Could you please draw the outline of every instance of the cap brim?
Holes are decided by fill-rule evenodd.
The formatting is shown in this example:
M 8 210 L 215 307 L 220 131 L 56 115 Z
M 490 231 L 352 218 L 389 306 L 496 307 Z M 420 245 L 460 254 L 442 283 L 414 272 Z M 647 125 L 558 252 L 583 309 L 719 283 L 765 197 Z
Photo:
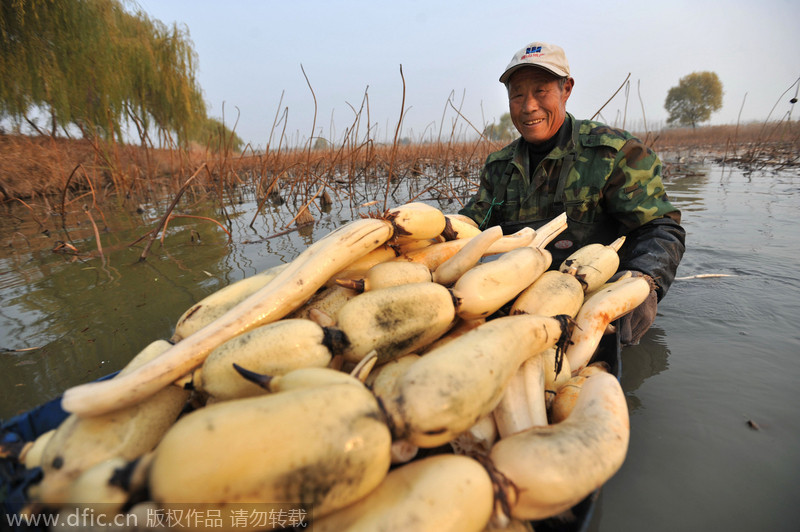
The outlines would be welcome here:
M 502 83 L 506 84 L 511 75 L 519 69 L 528 67 L 533 68 L 537 68 L 545 71 L 552 74 L 557 77 L 560 78 L 568 77 L 568 74 L 562 73 L 546 67 L 542 65 L 532 64 L 519 64 L 507 69 L 498 80 Z

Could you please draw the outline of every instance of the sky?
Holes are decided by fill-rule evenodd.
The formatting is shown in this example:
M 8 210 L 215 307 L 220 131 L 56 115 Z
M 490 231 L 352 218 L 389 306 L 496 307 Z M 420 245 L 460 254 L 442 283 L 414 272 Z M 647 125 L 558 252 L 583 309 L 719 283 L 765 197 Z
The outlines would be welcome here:
M 289 141 L 298 145 L 313 135 L 340 144 L 361 109 L 360 139 L 370 123 L 374 140 L 392 142 L 403 109 L 400 136 L 417 141 L 466 137 L 508 112 L 505 87 L 497 80 L 516 51 L 536 40 L 564 47 L 576 85 L 566 107 L 576 118 L 590 118 L 602 108 L 599 120 L 640 133 L 664 128 L 667 114 L 663 107 L 668 90 L 693 71 L 714 71 L 723 83 L 723 105 L 706 124 L 732 124 L 785 118 L 791 111 L 800 76 L 800 0 L 674 0 L 667 2 L 607 0 L 576 0 L 569 2 L 452 1 L 308 0 L 137 0 L 139 8 L 153 19 L 187 29 L 198 57 L 197 76 L 211 116 L 221 119 L 253 148 L 265 148 L 273 132 L 273 147 L 283 128 Z M 606 104 L 628 78 L 630 83 Z M 799 109 L 790 118 L 800 119 Z

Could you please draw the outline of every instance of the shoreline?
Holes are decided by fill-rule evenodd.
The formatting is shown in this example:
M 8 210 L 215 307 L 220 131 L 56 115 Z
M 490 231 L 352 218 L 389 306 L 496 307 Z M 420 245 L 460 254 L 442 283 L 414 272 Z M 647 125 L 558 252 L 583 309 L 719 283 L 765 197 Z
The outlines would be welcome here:
M 102 189 L 107 193 L 137 198 L 150 197 L 156 187 L 163 191 L 177 191 L 182 181 L 205 163 L 207 169 L 194 184 L 209 190 L 241 185 L 249 181 L 263 185 L 265 180 L 277 174 L 283 182 L 291 183 L 299 177 L 336 176 L 338 181 L 364 177 L 385 177 L 391 171 L 394 179 L 424 176 L 424 167 L 437 166 L 436 179 L 456 174 L 475 182 L 487 154 L 502 146 L 484 140 L 389 146 L 376 145 L 368 139 L 359 145 L 349 141 L 339 148 L 313 149 L 299 148 L 277 152 L 216 153 L 196 145 L 183 149 L 146 148 L 136 145 L 55 137 L 0 134 L 0 201 L 29 200 L 44 196 L 63 196 L 68 191 L 78 193 Z M 660 131 L 635 134 L 658 153 L 664 163 L 666 176 L 672 166 L 711 160 L 720 163 L 757 166 L 797 166 L 800 162 L 800 121 L 667 129 Z

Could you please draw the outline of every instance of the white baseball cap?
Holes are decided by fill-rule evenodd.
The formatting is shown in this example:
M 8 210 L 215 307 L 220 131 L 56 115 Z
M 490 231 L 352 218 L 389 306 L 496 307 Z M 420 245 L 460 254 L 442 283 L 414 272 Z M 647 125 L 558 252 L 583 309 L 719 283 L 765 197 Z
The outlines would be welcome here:
M 512 59 L 499 79 L 500 83 L 507 83 L 509 78 L 513 72 L 523 67 L 530 66 L 541 68 L 559 77 L 569 77 L 569 67 L 564 50 L 559 46 L 541 42 L 532 42 L 517 52 Z

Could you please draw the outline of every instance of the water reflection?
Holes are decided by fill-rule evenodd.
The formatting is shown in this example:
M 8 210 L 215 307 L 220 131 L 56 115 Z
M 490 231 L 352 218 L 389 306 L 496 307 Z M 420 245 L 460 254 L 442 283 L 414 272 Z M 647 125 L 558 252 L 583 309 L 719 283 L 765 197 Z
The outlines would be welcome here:
M 671 202 L 675 205 L 683 212 L 690 212 L 702 209 L 708 197 L 703 194 L 704 187 L 709 183 L 710 172 L 710 168 L 706 166 L 691 166 L 684 173 L 673 175 L 665 180 L 665 185 Z
M 66 232 L 53 231 L 52 236 L 41 235 L 40 228 L 24 223 L 9 223 L 15 218 L 4 218 L 0 225 L 1 233 L 25 235 L 27 247 L 6 248 L 6 255 L 0 259 L 0 335 L 4 352 L 0 354 L 0 417 L 4 418 L 35 405 L 59 393 L 68 386 L 96 378 L 117 369 L 149 342 L 169 335 L 174 320 L 199 297 L 233 281 L 228 262 L 227 236 L 213 225 L 192 223 L 179 219 L 173 221 L 163 242 L 156 242 L 147 261 L 139 262 L 142 246 L 127 247 L 145 231 L 124 212 L 116 219 L 107 218 L 110 226 L 125 228 L 101 232 L 103 255 L 98 254 L 93 235 L 87 235 L 80 224 L 68 228 L 69 236 L 81 255 L 62 255 L 51 252 L 55 239 L 66 238 Z M 197 215 L 214 215 L 214 206 L 197 209 Z
M 102 256 L 98 254 L 93 232 L 82 219 L 70 215 L 63 230 L 56 223 L 46 236 L 21 206 L 9 205 L 8 216 L 0 218 L 0 233 L 10 244 L 0 250 L 0 349 L 0 419 L 41 403 L 73 385 L 92 380 L 119 368 L 152 340 L 170 337 L 177 318 L 195 302 L 228 284 L 295 258 L 317 239 L 353 219 L 383 210 L 383 201 L 369 202 L 387 192 L 385 185 L 374 181 L 352 184 L 350 198 L 321 208 L 310 206 L 315 222 L 298 228 L 291 221 L 302 204 L 286 200 L 261 202 L 253 191 L 240 188 L 222 206 L 216 199 L 187 197 L 176 212 L 223 221 L 232 238 L 210 221 L 178 217 L 171 220 L 165 237 L 156 239 L 145 261 L 138 261 L 145 244 L 129 245 L 157 226 L 167 204 L 147 205 L 134 211 L 104 212 L 109 229 L 101 232 Z M 391 184 L 389 206 L 406 202 L 412 193 L 419 194 L 418 186 L 407 180 Z M 50 251 L 56 239 L 73 242 L 80 255 L 59 255 Z M 456 210 L 456 206 L 444 204 L 443 209 Z
M 648 379 L 668 369 L 668 359 L 670 352 L 667 344 L 665 331 L 658 324 L 658 318 L 655 324 L 645 334 L 638 345 L 624 347 L 622 351 L 622 376 L 620 381 L 626 394 L 629 411 L 635 411 L 641 407 L 641 403 L 635 392 Z

